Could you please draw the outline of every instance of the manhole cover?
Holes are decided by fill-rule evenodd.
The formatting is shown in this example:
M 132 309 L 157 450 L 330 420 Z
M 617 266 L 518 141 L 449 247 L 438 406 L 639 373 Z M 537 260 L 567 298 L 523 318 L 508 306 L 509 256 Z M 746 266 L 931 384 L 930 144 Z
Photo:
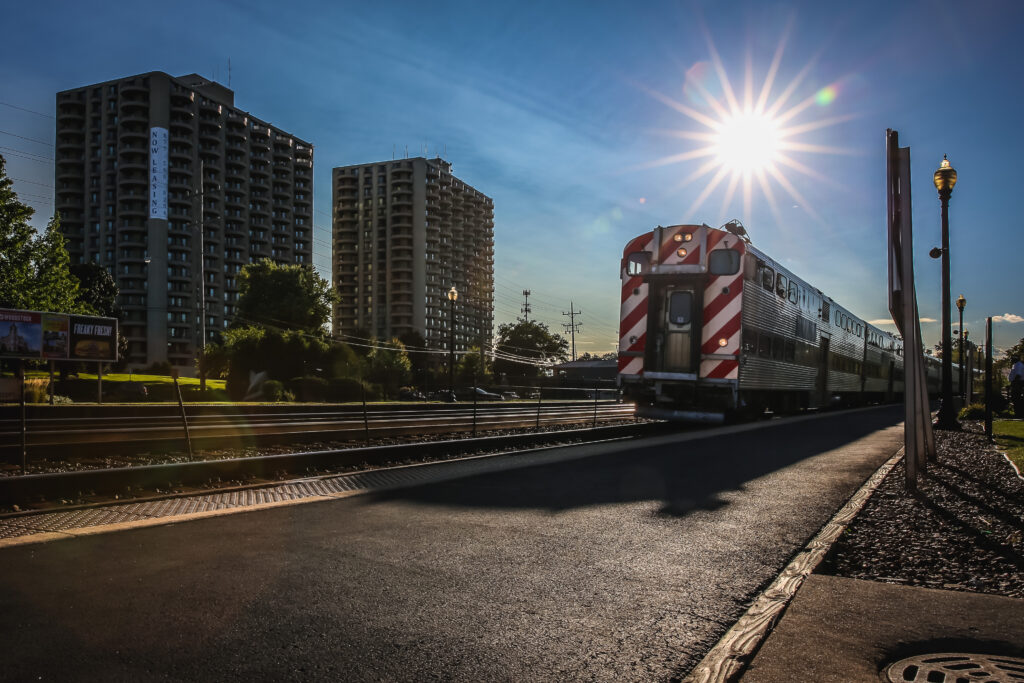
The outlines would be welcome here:
M 906 658 L 889 666 L 886 672 L 890 683 L 1005 683 L 1024 682 L 1024 659 L 992 655 L 961 653 L 934 653 Z

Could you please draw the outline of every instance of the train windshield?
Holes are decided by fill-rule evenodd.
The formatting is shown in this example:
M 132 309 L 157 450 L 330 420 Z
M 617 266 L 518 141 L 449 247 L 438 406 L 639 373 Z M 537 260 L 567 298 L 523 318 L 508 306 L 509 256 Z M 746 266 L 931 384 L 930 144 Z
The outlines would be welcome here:
M 709 272 L 713 275 L 731 275 L 739 272 L 741 257 L 740 253 L 731 249 L 719 249 L 711 252 L 708 257 L 708 264 Z
M 670 294 L 669 309 L 669 319 L 672 324 L 677 325 L 684 325 L 690 322 L 692 314 L 693 298 L 692 292 L 686 291 L 675 291 Z

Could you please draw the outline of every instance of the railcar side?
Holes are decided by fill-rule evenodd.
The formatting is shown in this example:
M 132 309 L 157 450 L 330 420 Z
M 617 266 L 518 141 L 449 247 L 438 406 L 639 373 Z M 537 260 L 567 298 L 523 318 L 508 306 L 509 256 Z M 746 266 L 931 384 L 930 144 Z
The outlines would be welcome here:
M 691 421 L 721 421 L 730 413 L 759 413 L 766 409 L 787 410 L 894 400 L 902 396 L 904 385 L 902 341 L 863 320 L 750 244 L 742 235 L 700 224 L 660 227 L 627 243 L 621 264 L 622 306 L 620 313 L 619 380 L 625 396 L 637 402 L 639 415 Z M 929 392 L 937 393 L 939 364 L 933 359 L 926 364 Z

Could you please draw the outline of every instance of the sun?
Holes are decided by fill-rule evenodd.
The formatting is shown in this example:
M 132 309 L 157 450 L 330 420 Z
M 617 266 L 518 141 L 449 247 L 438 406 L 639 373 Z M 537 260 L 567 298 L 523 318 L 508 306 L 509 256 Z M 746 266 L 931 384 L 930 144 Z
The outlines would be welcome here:
M 781 39 L 769 66 L 763 84 L 755 97 L 753 60 L 748 50 L 743 90 L 739 97 L 734 89 L 709 33 L 704 29 L 711 66 L 720 86 L 721 96 L 713 95 L 703 80 L 712 73 L 706 62 L 699 62 L 687 72 L 683 93 L 700 101 L 689 105 L 658 92 L 644 88 L 651 96 L 687 117 L 692 124 L 685 128 L 661 131 L 669 136 L 698 142 L 702 145 L 643 164 L 636 169 L 685 163 L 693 167 L 670 191 L 675 192 L 700 179 L 711 176 L 689 208 L 687 218 L 691 218 L 720 186 L 724 187 L 721 210 L 724 216 L 741 193 L 743 217 L 749 220 L 755 187 L 760 189 L 778 224 L 783 224 L 777 198 L 778 188 L 811 216 L 821 221 L 813 207 L 786 175 L 787 170 L 827 183 L 831 181 L 797 158 L 804 154 L 857 154 L 856 150 L 809 143 L 800 136 L 855 118 L 852 114 L 824 117 L 819 114 L 836 101 L 842 88 L 836 83 L 826 85 L 796 103 L 790 101 L 810 72 L 813 63 L 806 64 L 778 94 L 772 93 L 787 40 L 788 29 Z
M 765 114 L 747 111 L 740 114 L 731 116 L 723 122 L 715 135 L 715 156 L 722 166 L 735 173 L 746 173 L 763 171 L 779 160 L 780 143 L 779 126 L 773 118 Z

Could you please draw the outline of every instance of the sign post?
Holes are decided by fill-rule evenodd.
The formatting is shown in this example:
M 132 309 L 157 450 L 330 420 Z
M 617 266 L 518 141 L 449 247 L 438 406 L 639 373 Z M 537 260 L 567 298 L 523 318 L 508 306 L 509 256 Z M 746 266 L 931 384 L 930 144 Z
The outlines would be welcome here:
M 193 461 L 193 455 L 190 438 L 186 412 L 184 407 L 178 379 L 180 374 L 177 369 L 171 368 L 171 374 L 175 388 L 184 428 L 186 443 L 190 461 Z
M 24 361 L 18 359 L 18 377 L 20 389 L 20 426 L 21 448 L 21 473 L 26 475 L 27 465 L 27 431 L 26 408 L 25 385 L 25 376 Z
M 903 338 L 904 355 L 905 445 L 906 485 L 909 491 L 916 491 L 918 470 L 924 466 L 926 459 L 935 459 L 935 447 L 931 424 L 913 268 L 911 205 L 910 162 L 909 148 L 898 147 L 898 133 L 890 128 L 886 134 L 887 178 L 887 211 L 889 258 L 889 308 L 896 326 Z

